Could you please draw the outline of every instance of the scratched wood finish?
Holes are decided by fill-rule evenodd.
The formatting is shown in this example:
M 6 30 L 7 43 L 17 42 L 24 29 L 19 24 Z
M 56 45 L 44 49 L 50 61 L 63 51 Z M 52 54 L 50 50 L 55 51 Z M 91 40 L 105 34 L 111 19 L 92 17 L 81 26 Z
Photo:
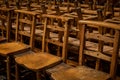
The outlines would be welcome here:
M 99 28 L 101 28 L 101 26 L 107 28 L 111 28 L 115 30 L 115 32 L 113 40 L 113 47 L 112 56 L 110 57 L 111 59 L 110 63 L 111 61 L 110 68 L 110 75 L 111 79 L 115 79 L 116 71 L 116 67 L 117 69 L 116 64 L 117 66 L 117 60 L 116 62 L 119 51 L 119 46 L 115 44 L 118 44 L 119 42 L 119 30 L 120 28 L 118 28 L 119 25 L 108 23 L 104 23 L 104 24 L 101 22 L 95 22 L 96 21 L 92 22 L 93 21 L 87 21 L 86 19 L 85 23 L 83 22 L 85 21 L 80 21 L 81 24 L 84 24 L 84 26 L 83 31 L 84 29 L 84 31 L 83 35 L 85 36 L 81 37 L 81 40 L 83 40 L 83 44 L 81 44 L 80 50 L 81 48 L 80 55 L 81 53 L 80 58 L 80 63 L 82 66 L 83 62 L 82 63 L 83 59 L 83 54 L 85 53 L 86 55 L 86 52 L 84 52 L 85 50 L 85 42 L 84 42 L 86 39 L 85 35 L 85 31 L 84 28 L 85 28 L 87 27 L 87 24 L 91 24 L 96 23 L 93 25 L 98 25 Z M 101 43 L 97 43 L 99 44 L 98 47 L 98 51 L 96 52 L 103 52 L 103 48 L 105 44 L 101 45 Z M 101 33 L 101 31 L 98 33 L 101 34 L 103 37 L 104 35 L 104 33 Z M 101 59 L 105 56 L 101 57 L 97 57 L 97 59 Z M 101 41 L 105 43 L 106 40 L 104 39 L 105 40 L 100 40 Z M 98 65 L 100 64 L 96 64 L 96 68 Z M 98 54 L 97 56 L 102 56 Z M 99 42 L 99 38 L 98 40 Z M 88 49 L 87 51 L 89 51 Z M 91 54 L 90 56 L 92 56 Z M 109 44 L 109 41 L 108 42 Z M 102 49 L 99 49 L 100 48 Z M 83 50 L 83 53 L 82 51 Z
M 11 55 L 16 52 L 18 52 L 22 50 L 28 49 L 30 47 L 28 45 L 18 42 L 9 42 L 11 43 L 6 43 L 0 44 L 0 54 L 4 56 Z
M 72 18 L 67 17 L 63 17 L 56 15 L 52 15 L 44 14 L 41 16 L 45 18 L 44 27 L 43 33 L 42 48 L 42 52 L 36 52 L 33 54 L 28 54 L 21 56 L 19 56 L 15 58 L 16 64 L 18 64 L 26 68 L 36 72 L 36 76 L 37 80 L 38 80 L 42 79 L 40 77 L 40 74 L 41 76 L 40 71 L 44 71 L 44 69 L 54 66 L 62 62 L 62 59 L 63 57 L 64 62 L 66 60 L 66 56 L 67 48 L 66 50 L 68 39 L 68 28 L 69 30 L 68 21 Z M 48 43 L 54 44 L 58 46 L 60 46 L 61 43 L 63 45 L 61 45 L 63 49 L 62 49 L 62 58 L 60 57 L 53 55 L 49 52 L 48 47 Z M 57 37 L 58 39 L 57 40 L 59 41 L 54 40 L 53 41 L 51 37 L 50 39 L 50 34 L 52 30 L 59 31 L 59 32 L 63 32 L 64 34 L 61 38 L 60 36 L 61 39 L 64 35 L 64 42 L 62 42 L 59 38 L 60 37 Z M 57 25 L 56 26 L 52 26 L 55 24 L 53 20 L 53 22 L 51 22 L 51 24 L 48 23 L 51 18 L 52 21 L 52 19 L 57 21 Z M 18 70 L 17 72 L 18 68 L 16 65 L 16 78 L 17 80 L 19 79 L 18 72 Z M 61 26 L 59 25 L 58 24 L 59 21 L 66 23 L 65 24 Z
M 85 67 L 81 66 L 83 67 L 72 68 L 64 71 L 60 71 L 57 73 L 53 73 L 53 75 L 52 75 L 54 79 L 54 80 L 62 80 L 60 79 L 65 80 L 102 80 L 100 79 L 105 80 L 107 79 L 105 78 L 110 76 L 106 74 L 108 73 L 98 72 L 97 72 L 93 69 L 92 69 Z M 56 77 L 54 78 L 54 76 L 58 76 Z
M 64 70 L 64 69 L 60 71 L 56 72 L 53 73 L 52 78 L 55 80 L 107 80 L 108 77 L 109 79 L 109 74 L 107 73 L 101 72 L 103 71 L 98 71 L 88 67 L 84 66 L 79 66 L 75 68 L 71 68 Z M 119 80 L 120 78 L 120 77 L 116 77 L 118 78 L 115 80 Z
M 82 34 L 80 39 L 81 41 L 80 47 L 79 51 L 80 49 L 79 55 L 80 53 L 79 58 L 79 65 L 81 65 L 73 68 L 72 68 L 64 70 L 65 69 L 58 71 L 57 71 L 51 74 L 52 79 L 55 80 L 62 80 L 60 79 L 65 80 L 106 80 L 110 79 L 115 80 L 119 80 L 120 78 L 117 77 L 116 79 L 117 60 L 118 52 L 119 48 L 117 44 L 119 43 L 119 32 L 120 28 L 117 27 L 120 26 L 115 24 L 102 22 L 85 20 L 80 20 L 79 24 L 80 22 L 80 24 L 84 24 L 84 26 L 82 26 L 81 31 Z M 86 31 L 85 33 L 87 26 L 88 25 L 90 24 L 97 25 L 99 28 L 102 24 L 102 27 L 111 28 L 115 30 L 116 30 L 115 33 L 114 40 L 112 41 L 113 43 L 112 55 L 111 57 L 107 55 L 106 56 L 100 53 L 97 53 L 96 50 L 95 51 L 92 47 L 89 51 L 89 47 L 88 49 L 85 44 L 86 42 Z M 85 54 L 91 56 L 95 57 L 97 59 L 103 59 L 104 57 L 104 61 L 106 58 L 107 62 L 109 60 L 111 62 L 110 67 L 110 72 L 108 73 L 103 72 L 98 70 L 92 69 L 88 67 L 84 66 L 84 59 Z M 97 50 L 99 52 L 100 52 L 99 50 L 99 46 Z M 94 52 L 97 54 L 96 56 L 94 53 Z M 107 24 L 111 24 L 112 25 L 107 25 Z M 106 42 L 105 38 L 104 40 L 101 41 L 104 41 L 105 40 Z M 93 37 L 92 35 L 91 39 Z M 97 63 L 96 65 L 98 65 Z
M 73 66 L 68 65 L 64 63 L 61 63 L 53 67 L 51 67 L 51 68 L 46 70 L 47 74 L 50 75 L 54 73 L 54 72 L 58 72 L 59 71 L 68 69 L 72 67 Z
M 0 37 L 0 42 L 2 42 L 6 41 L 6 38 L 5 38 L 1 36 Z
M 11 73 L 10 68 L 10 60 L 11 56 L 12 56 L 16 54 L 22 53 L 26 51 L 30 50 L 31 47 L 32 49 L 34 37 L 35 28 L 34 27 L 35 23 L 35 19 L 36 13 L 34 14 L 35 13 L 30 14 L 32 13 L 27 13 L 27 11 L 23 12 L 25 11 L 19 10 L 14 11 L 18 14 L 17 16 L 16 25 L 17 29 L 16 27 L 16 35 L 15 33 L 16 37 L 16 42 L 5 43 L 1 44 L 0 47 L 1 45 L 0 50 L 0 55 L 4 57 L 5 55 L 6 61 L 6 68 L 7 76 L 7 80 L 9 80 L 11 79 L 10 76 L 11 78 L 10 71 Z M 30 46 L 29 46 L 26 44 L 19 42 L 17 42 L 18 40 L 18 33 L 19 21 L 21 20 L 18 20 L 20 16 L 19 14 L 22 14 L 20 13 L 33 15 L 33 18 L 31 22 L 32 31 L 30 37 L 31 35 L 30 42 Z M 4 8 L 3 9 L 4 11 Z
M 21 65 L 27 67 L 29 69 L 34 70 L 32 71 L 41 70 L 48 67 L 50 66 L 48 65 L 52 65 L 56 64 L 57 61 L 58 63 L 63 60 L 59 57 L 46 53 L 43 52 L 39 52 L 37 53 L 24 55 L 19 57 L 19 56 L 15 58 L 16 62 Z

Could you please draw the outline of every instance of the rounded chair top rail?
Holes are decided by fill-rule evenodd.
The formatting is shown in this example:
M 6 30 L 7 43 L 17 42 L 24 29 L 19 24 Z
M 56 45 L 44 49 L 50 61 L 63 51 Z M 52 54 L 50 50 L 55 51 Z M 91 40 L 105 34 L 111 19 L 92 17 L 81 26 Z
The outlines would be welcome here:
M 35 16 L 33 15 L 38 15 L 39 13 L 31 11 L 23 10 L 15 10 L 15 12 L 26 14 L 29 14 Z
M 74 19 L 72 17 L 68 17 L 57 15 L 55 15 L 43 14 L 42 17 L 50 18 L 61 19 L 63 21 L 68 21 Z
M 115 29 L 120 30 L 120 25 L 118 24 L 111 23 L 107 22 L 99 21 L 85 20 L 81 20 L 77 23 L 81 24 L 94 25 L 99 27 L 103 27 Z

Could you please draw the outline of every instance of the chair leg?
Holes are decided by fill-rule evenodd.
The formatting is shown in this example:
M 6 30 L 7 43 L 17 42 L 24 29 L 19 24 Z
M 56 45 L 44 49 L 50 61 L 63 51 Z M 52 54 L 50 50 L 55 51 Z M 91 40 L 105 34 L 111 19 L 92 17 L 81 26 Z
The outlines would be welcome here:
M 7 72 L 6 70 L 7 74 L 7 80 L 11 80 L 10 77 L 10 58 L 11 57 L 7 56 L 6 68 Z
M 15 80 L 19 80 L 19 72 L 18 65 L 19 64 L 15 63 Z
M 42 80 L 41 77 L 41 75 L 39 71 L 37 71 L 36 74 L 36 80 Z
M 43 70 L 44 80 L 50 80 L 50 79 L 46 72 L 44 71 Z

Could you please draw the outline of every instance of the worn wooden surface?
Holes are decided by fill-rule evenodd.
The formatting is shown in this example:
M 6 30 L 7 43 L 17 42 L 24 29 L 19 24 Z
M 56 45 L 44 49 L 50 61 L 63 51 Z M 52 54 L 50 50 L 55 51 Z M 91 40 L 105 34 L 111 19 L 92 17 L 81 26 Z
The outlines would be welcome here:
M 117 66 L 117 61 L 119 50 L 119 45 L 118 47 L 119 41 L 119 32 L 120 28 L 119 25 L 106 22 L 107 23 L 103 22 L 93 21 L 95 22 L 91 21 L 86 21 L 88 20 L 84 21 L 86 20 L 82 21 L 81 19 L 80 24 L 84 24 L 84 27 L 81 28 L 82 34 L 82 36 L 80 40 L 81 40 L 80 49 L 80 53 L 78 54 L 80 54 L 79 58 L 80 56 L 79 62 L 80 60 L 80 65 L 83 65 L 84 63 L 84 59 L 83 55 L 85 54 L 96 58 L 97 59 L 95 68 L 98 69 L 99 69 L 100 63 L 100 59 L 103 59 L 104 57 L 104 61 L 106 58 L 107 62 L 109 59 L 111 63 L 110 66 L 110 74 L 109 72 L 111 79 L 115 79 Z M 97 41 L 98 39 L 98 50 L 96 51 L 97 50 L 86 49 L 85 46 L 86 40 L 90 38 L 86 38 L 87 31 L 86 30 L 89 24 L 95 25 L 99 27 L 98 28 L 99 34 L 102 36 L 96 37 L 96 39 Z M 108 43 L 112 43 L 113 45 L 112 56 L 105 55 L 103 52 L 104 51 L 104 47 L 106 42 Z M 101 28 L 110 28 L 114 30 L 115 30 L 115 32 L 114 37 L 110 37 L 114 39 L 113 40 L 111 39 L 110 38 L 108 42 L 108 40 L 109 36 L 104 36 L 107 34 L 102 32 L 104 30 Z M 90 39 L 95 39 L 95 38 L 92 37 L 95 37 L 96 36 L 88 36 L 91 37 Z M 92 27 L 91 25 L 90 27 Z M 110 34 L 109 32 L 108 34 Z M 96 54 L 93 54 L 94 53 Z
M 49 66 L 55 65 L 55 64 L 60 62 L 63 60 L 61 58 L 47 53 L 42 52 L 44 53 L 40 52 L 39 52 L 37 53 L 24 55 L 19 57 L 16 57 L 15 60 L 17 63 L 29 69 L 34 70 L 40 70 L 44 68 L 47 68 Z
M 54 80 L 107 80 L 109 78 L 109 74 L 107 73 L 102 72 L 97 70 L 94 70 L 94 69 L 83 66 L 79 66 L 79 67 L 67 69 L 68 70 L 63 70 L 53 73 L 52 76 Z M 117 78 L 117 80 L 120 80 L 120 78 Z
M 36 76 L 37 80 L 39 80 L 40 79 L 38 74 L 41 74 L 39 73 L 41 69 L 43 72 L 44 70 L 44 69 L 54 66 L 62 62 L 62 58 L 59 57 L 52 54 L 51 55 L 48 49 L 49 47 L 48 48 L 48 43 L 54 44 L 58 46 L 59 47 L 58 50 L 60 53 L 60 49 L 61 45 L 63 47 L 62 52 L 63 59 L 65 60 L 66 56 L 67 49 L 66 49 L 68 37 L 68 30 L 69 26 L 68 25 L 68 21 L 72 18 L 66 17 L 62 17 L 54 15 L 50 15 L 44 14 L 43 16 L 45 19 L 44 27 L 43 32 L 42 48 L 42 52 L 38 52 L 33 54 L 28 54 L 21 56 L 19 56 L 15 58 L 16 64 L 18 64 L 31 70 L 36 72 L 37 73 Z M 53 40 L 54 39 L 49 37 L 51 36 L 50 34 L 54 31 L 58 31 L 59 34 L 60 32 L 58 39 L 56 40 L 57 39 Z M 52 24 L 48 25 L 50 23 L 48 23 L 51 18 L 51 23 Z M 64 42 L 62 42 L 62 37 L 64 36 Z M 16 74 L 17 76 L 15 77 L 18 77 L 17 73 L 18 73 L 16 69 Z M 64 34 L 64 35 L 61 35 L 61 32 L 65 33 Z M 62 24 L 62 27 L 59 25 L 58 24 Z M 55 24 L 57 21 L 57 25 L 55 25 Z M 16 68 L 17 70 L 17 67 Z
M 54 73 L 54 72 L 58 72 L 59 71 L 68 69 L 72 67 L 73 66 L 68 65 L 64 63 L 60 63 L 62 64 L 59 64 L 53 67 L 46 70 L 46 72 L 50 75 Z
M 19 42 L 13 42 L 9 43 L 4 43 L 0 44 L 0 55 L 1 55 L 5 56 L 14 54 L 15 52 L 19 52 L 23 50 L 29 49 L 30 47 L 29 46 Z
M 94 21 L 84 20 L 80 20 L 81 25 L 82 24 L 86 24 L 80 29 L 81 31 L 81 35 L 80 40 L 81 40 L 79 56 L 79 63 L 80 65 L 84 65 L 85 55 L 85 54 L 96 58 L 96 63 L 95 67 L 96 69 L 92 69 L 88 67 L 83 66 L 79 66 L 75 68 L 66 69 L 65 71 L 65 69 L 58 71 L 55 72 L 51 74 L 51 76 L 53 79 L 54 80 L 107 80 L 108 78 L 112 78 L 110 79 L 115 80 L 117 65 L 116 67 L 117 63 L 118 49 L 118 45 L 117 45 L 119 41 L 119 32 L 118 30 L 120 29 L 118 25 L 109 23 Z M 100 35 L 97 34 L 99 33 L 94 34 L 95 33 L 90 34 L 92 33 L 87 32 L 87 30 L 86 30 L 88 26 L 87 27 L 87 23 L 89 26 L 89 24 L 100 26 L 97 28 L 100 28 L 102 24 L 102 27 L 111 28 L 115 30 L 115 34 L 114 38 L 112 37 L 110 37 L 114 39 L 108 39 L 109 37 L 104 35 L 100 33 L 99 32 Z M 108 50 L 112 48 L 109 48 L 109 46 L 101 45 L 102 46 L 104 47 L 102 48 L 101 49 L 100 44 L 102 43 L 97 42 L 99 43 L 94 43 L 86 40 L 90 38 L 91 39 L 99 40 L 97 41 L 103 41 L 109 43 L 113 43 L 112 56 L 113 57 L 104 54 L 103 52 L 106 50 L 106 51 L 110 51 Z M 100 59 L 108 61 L 112 62 L 111 63 L 110 68 L 110 72 L 108 73 L 103 72 L 98 70 L 97 69 L 99 69 Z M 118 80 L 120 79 L 119 77 Z
M 82 24 L 86 24 L 90 25 L 88 24 L 92 25 L 96 25 L 98 27 L 100 24 L 100 27 L 105 26 L 107 27 L 105 28 L 109 28 L 116 29 L 120 30 L 120 29 L 119 25 L 110 23 L 108 23 L 100 21 L 96 22 L 96 21 L 85 20 L 81 20 L 81 21 L 78 22 Z M 109 25 L 109 26 L 108 27 L 108 25 Z

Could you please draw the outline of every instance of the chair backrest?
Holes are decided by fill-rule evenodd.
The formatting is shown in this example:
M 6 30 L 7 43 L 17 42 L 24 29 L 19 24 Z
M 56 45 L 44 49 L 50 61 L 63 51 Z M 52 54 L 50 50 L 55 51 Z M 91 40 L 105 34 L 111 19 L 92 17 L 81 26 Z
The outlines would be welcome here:
M 89 14 L 85 12 L 82 11 L 82 8 L 78 7 L 77 6 L 75 10 L 77 14 L 77 17 L 75 19 L 75 23 L 73 23 L 77 25 L 76 27 L 77 33 L 76 35 L 78 39 L 80 37 L 79 32 L 79 26 L 78 26 L 77 22 L 80 20 L 95 20 L 102 21 L 103 20 L 103 16 L 102 11 L 103 13 L 102 9 L 94 10 L 88 10 L 92 12 Z M 93 12 L 97 15 L 93 15 L 92 13 Z
M 79 23 L 80 23 L 81 31 L 81 37 L 80 41 L 81 41 L 80 47 L 79 58 L 79 62 L 81 66 L 84 62 L 84 56 L 83 54 L 91 56 L 96 58 L 97 59 L 101 59 L 106 61 L 110 61 L 111 62 L 110 67 L 110 77 L 113 79 L 115 79 L 117 64 L 117 60 L 119 48 L 119 43 L 120 39 L 119 41 L 120 33 L 120 29 L 119 25 L 114 24 L 110 23 L 94 21 L 84 20 L 80 20 Z M 100 33 L 91 33 L 89 32 L 89 28 L 87 27 L 93 27 L 91 26 L 87 26 L 90 25 L 94 25 L 99 27 L 97 28 L 102 28 L 100 27 L 104 28 L 113 29 L 114 31 L 114 36 L 112 35 L 111 37 L 109 33 L 105 33 L 105 34 L 101 31 L 97 31 Z M 107 43 L 108 43 L 112 43 L 114 45 L 112 46 L 107 45 Z M 90 39 L 88 38 L 93 39 L 92 42 L 86 40 L 88 39 Z M 109 52 L 111 55 L 109 55 L 105 52 Z M 98 63 L 97 63 L 98 61 L 96 61 L 96 65 L 98 65 Z M 109 50 L 112 50 L 112 52 L 110 53 Z M 112 49 L 110 48 L 112 47 Z
M 61 54 L 64 61 L 66 60 L 67 52 L 67 45 L 68 41 L 69 31 L 70 27 L 69 22 L 71 19 L 70 17 L 64 17 L 56 15 L 43 15 L 44 18 L 45 16 L 44 31 L 43 38 L 42 51 L 45 52 L 45 51 L 48 52 L 48 43 L 50 43 L 58 46 L 57 52 L 58 51 L 57 55 L 60 56 Z M 62 46 L 62 51 L 60 51 L 61 49 Z
M 55 5 L 55 7 L 56 15 L 60 15 L 60 10 L 59 5 Z
M 35 30 L 36 22 L 36 18 L 38 14 L 38 13 L 30 11 L 22 10 L 15 10 L 16 14 L 17 12 L 16 25 L 16 38 L 15 36 L 16 41 L 20 41 L 19 40 L 23 42 L 23 36 L 26 36 L 30 38 L 30 39 L 29 43 L 32 50 L 34 48 L 34 44 Z
M 2 33 L 2 37 L 6 37 L 7 41 L 11 40 L 10 39 L 10 34 L 11 20 L 11 16 L 12 18 L 11 14 L 13 11 L 13 9 L 5 8 L 6 7 L 1 7 L 0 10 L 0 22 L 1 20 L 0 25 L 0 29 Z M 5 36 L 4 34 L 5 31 Z
M 77 8 L 78 6 L 78 2 L 79 4 L 78 0 L 75 0 L 74 3 L 74 7 Z
M 28 0 L 26 6 L 27 6 L 27 10 L 31 10 L 31 0 Z
M 17 0 L 15 1 L 16 2 L 16 7 L 17 9 L 21 9 L 23 6 L 29 7 L 30 6 L 30 1 L 26 1 L 26 0 L 23 1 L 23 0 Z M 27 2 L 28 2 L 28 3 Z M 26 3 L 27 3 L 27 4 Z M 29 6 L 28 5 L 29 5 Z
M 42 3 L 41 6 L 42 13 L 45 14 L 47 13 L 47 8 L 46 8 L 44 3 Z
M 6 8 L 9 8 L 9 1 L 8 0 L 4 0 L 4 5 L 5 3 Z
M 80 7 L 76 7 L 76 12 L 79 20 L 82 20 L 83 19 L 82 12 Z
M 16 2 L 16 8 L 18 9 L 22 8 L 20 6 L 20 4 L 19 0 L 17 1 Z

